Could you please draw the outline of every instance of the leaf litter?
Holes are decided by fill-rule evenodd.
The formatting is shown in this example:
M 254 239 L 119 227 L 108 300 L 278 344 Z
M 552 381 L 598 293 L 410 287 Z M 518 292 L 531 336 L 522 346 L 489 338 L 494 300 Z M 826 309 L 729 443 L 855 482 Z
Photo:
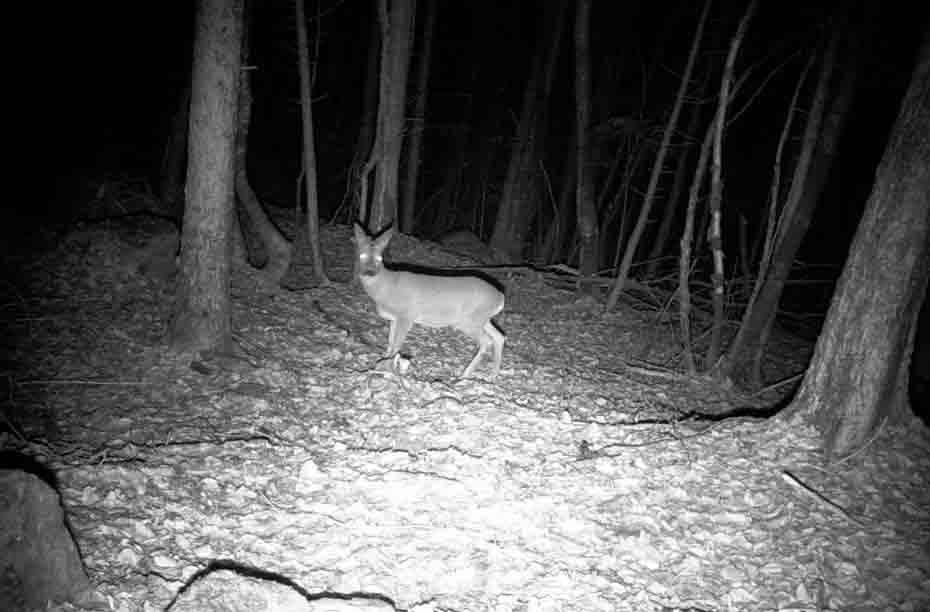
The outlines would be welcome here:
M 474 352 L 469 340 L 451 331 L 414 328 L 404 348 L 408 370 L 403 376 L 373 368 L 386 343 L 387 327 L 356 283 L 297 292 L 268 289 L 255 271 L 236 268 L 233 279 L 233 329 L 248 361 L 187 363 L 167 353 L 163 344 L 172 298 L 171 282 L 144 275 L 127 263 L 140 231 L 111 223 L 82 226 L 44 255 L 22 260 L 9 280 L 18 291 L 4 302 L 8 391 L 4 400 L 3 449 L 26 453 L 54 469 L 73 532 L 100 596 L 111 610 L 162 610 L 212 568 L 217 582 L 202 589 L 217 610 L 228 580 L 274 577 L 284 610 L 296 589 L 315 609 L 645 611 L 802 610 L 922 610 L 930 604 L 930 434 L 915 421 L 885 427 L 866 449 L 839 465 L 826 465 L 809 431 L 775 420 L 745 417 L 706 423 L 688 416 L 767 407 L 784 398 L 774 393 L 748 399 L 679 373 L 674 333 L 655 313 L 627 306 L 605 315 L 595 301 L 549 287 L 540 272 L 507 270 L 500 275 L 509 300 L 498 320 L 507 335 L 502 374 L 493 381 L 454 378 Z M 468 265 L 437 246 L 398 236 L 397 258 L 429 265 Z M 327 228 L 323 242 L 333 276 L 349 277 L 352 256 L 348 228 Z M 787 338 L 767 373 L 785 378 L 803 368 L 811 348 Z

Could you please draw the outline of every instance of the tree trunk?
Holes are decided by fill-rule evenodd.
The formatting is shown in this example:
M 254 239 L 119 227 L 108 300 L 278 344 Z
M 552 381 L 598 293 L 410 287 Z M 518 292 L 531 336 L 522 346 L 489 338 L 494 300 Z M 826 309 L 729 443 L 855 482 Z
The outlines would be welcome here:
M 721 82 L 711 164 L 711 190 L 709 202 L 710 220 L 708 232 L 708 242 L 713 255 L 712 292 L 712 300 L 714 315 L 711 332 L 711 337 L 705 362 L 710 367 L 714 367 L 718 359 L 721 346 L 721 337 L 725 319 L 724 305 L 725 295 L 725 275 L 722 236 L 722 162 L 723 134 L 726 123 L 726 113 L 731 97 L 730 89 L 734 71 L 735 61 L 757 4 L 757 0 L 751 0 L 740 22 L 729 49 Z
M 315 78 L 311 75 L 309 56 L 308 38 L 303 6 L 304 0 L 294 0 L 297 37 L 298 69 L 300 80 L 301 117 L 302 131 L 304 184 L 305 188 L 307 224 L 305 237 L 310 250 L 310 258 L 312 262 L 313 286 L 324 286 L 329 283 L 324 266 L 320 245 L 319 226 L 319 207 L 317 193 L 317 174 L 312 107 L 312 88 Z M 291 263 L 301 259 L 295 252 Z M 295 251 L 300 251 L 300 247 L 295 247 Z M 301 287 L 308 286 L 301 283 Z M 297 202 L 299 208 L 299 196 Z
M 562 250 L 569 232 L 569 228 L 574 226 L 571 222 L 572 214 L 572 196 L 576 191 L 577 164 L 568 157 L 563 174 L 560 194 L 556 202 L 551 221 L 546 229 L 538 260 L 541 265 L 547 265 L 562 260 L 565 255 Z
M 772 253 L 777 227 L 777 213 L 779 204 L 781 200 L 781 168 L 784 155 L 784 150 L 790 136 L 795 116 L 798 112 L 798 102 L 804 84 L 816 58 L 816 53 L 811 53 L 809 59 L 802 70 L 788 106 L 788 112 L 775 150 L 772 179 L 769 190 L 769 203 L 767 215 L 760 218 L 758 235 L 753 248 L 752 261 L 758 261 L 758 276 L 747 308 L 751 308 L 771 262 Z M 757 252 L 762 248 L 761 255 Z
M 368 227 L 377 233 L 394 222 L 397 212 L 399 163 L 402 149 L 405 114 L 406 91 L 415 13 L 416 0 L 380 0 L 379 11 L 382 39 L 377 133 L 371 157 L 365 166 L 376 169 Z
M 917 66 L 875 177 L 876 181 L 861 220 L 809 368 L 798 394 L 783 416 L 810 424 L 819 432 L 828 459 L 846 456 L 865 444 L 881 424 L 904 413 L 908 383 L 908 360 L 930 272 L 930 206 L 926 203 L 930 187 L 930 29 L 926 29 Z
M 512 147 L 511 156 L 490 243 L 495 252 L 506 262 L 517 263 L 522 260 L 527 230 L 536 210 L 539 189 L 537 183 L 540 140 L 543 130 L 540 120 L 543 108 L 547 104 L 554 77 L 556 60 L 561 41 L 566 0 L 553 0 L 544 4 L 543 22 L 534 60 L 526 86 L 518 129 Z
M 608 298 L 606 308 L 611 311 L 616 305 L 631 268 L 633 258 L 649 217 L 671 139 L 677 125 L 678 118 L 685 94 L 690 83 L 694 64 L 699 50 L 704 28 L 710 5 L 710 0 L 705 0 L 705 4 L 697 25 L 689 54 L 674 105 L 665 129 L 662 141 L 658 150 L 638 220 L 626 245 L 626 250 L 615 281 Z
M 911 407 L 916 416 L 920 417 L 926 426 L 930 426 L 930 300 L 925 292 L 923 304 L 921 308 L 910 359 L 908 394 Z
M 683 347 L 683 360 L 687 371 L 691 374 L 696 374 L 696 366 L 692 344 L 692 338 L 690 322 L 691 312 L 690 278 L 692 254 L 692 246 L 694 242 L 694 219 L 701 186 L 704 180 L 710 155 L 713 136 L 716 131 L 717 115 L 708 126 L 702 142 L 691 185 L 685 215 L 684 225 L 679 245 L 680 252 L 679 259 L 679 284 L 678 288 L 680 333 Z
M 251 73 L 247 70 L 242 73 L 239 83 L 237 116 L 238 126 L 236 133 L 235 188 L 239 203 L 240 219 L 249 253 L 250 264 L 263 268 L 263 274 L 269 283 L 277 285 L 285 275 L 290 263 L 292 251 L 291 245 L 269 218 L 249 183 L 247 163 L 252 103 L 251 90 Z M 244 43 L 242 53 L 244 59 L 249 57 L 249 47 Z M 243 36 L 248 37 L 248 23 Z M 239 236 L 234 234 L 233 239 L 237 240 Z
M 639 191 L 634 187 L 640 177 L 641 167 L 649 161 L 655 159 L 655 153 L 644 132 L 624 138 L 615 155 L 615 160 L 624 159 L 622 175 L 617 186 L 609 200 L 604 203 L 605 197 L 610 190 L 609 185 L 612 181 L 611 176 L 614 172 L 613 167 L 608 173 L 608 178 L 601 187 L 602 203 L 599 207 L 601 222 L 602 253 L 609 252 L 611 243 L 614 247 L 614 253 L 609 265 L 613 269 L 619 268 L 623 253 L 623 247 L 632 231 L 630 227 L 632 219 L 632 201 L 638 198 Z M 617 226 L 616 233 L 609 231 L 612 226 Z
M 363 200 L 363 193 L 367 193 L 367 186 L 360 183 L 368 178 L 365 165 L 372 152 L 378 108 L 379 59 L 381 52 L 381 39 L 379 21 L 379 9 L 381 0 L 370 0 L 372 9 L 371 20 L 372 25 L 367 57 L 365 81 L 362 89 L 363 97 L 359 131 L 357 137 L 353 159 L 350 168 L 352 191 L 348 220 L 351 224 L 354 219 L 368 219 L 368 202 Z
M 599 261 L 598 219 L 594 199 L 594 189 L 592 169 L 589 163 L 590 157 L 590 145 L 589 132 L 591 120 L 591 93 L 589 32 L 592 0 L 578 0 L 575 22 L 574 38 L 575 46 L 575 98 L 576 120 L 576 163 L 577 167 L 576 198 L 577 225 L 580 245 L 579 264 L 579 288 L 589 291 L 592 287 L 585 282 L 593 279 L 597 272 Z
M 246 264 L 258 269 L 266 268 L 270 255 L 257 228 L 258 222 L 252 222 L 248 211 L 241 198 L 234 200 L 234 210 L 230 238 L 231 245 L 230 250 L 233 265 Z M 247 148 L 251 108 L 250 74 L 248 70 L 242 70 L 239 76 L 236 141 L 235 164 L 237 190 L 240 179 L 244 182 L 255 206 L 261 211 L 261 207 L 257 203 L 257 199 L 248 184 L 247 173 Z M 250 58 L 252 25 L 255 2 L 250 0 L 243 0 L 243 20 L 240 53 L 240 65 L 247 66 Z
M 764 276 L 764 281 L 748 307 L 737 335 L 731 345 L 721 369 L 723 376 L 757 387 L 762 384 L 761 362 L 765 346 L 775 319 L 781 296 L 798 250 L 806 234 L 827 179 L 852 102 L 855 86 L 856 66 L 854 60 L 848 63 L 844 80 L 825 123 L 822 120 L 834 65 L 840 32 L 836 30 L 825 54 L 805 133 L 802 153 L 799 157 L 789 196 L 789 203 L 782 212 L 770 265 L 759 273 Z
M 645 275 L 648 279 L 654 277 L 659 266 L 660 258 L 666 251 L 678 207 L 677 205 L 684 191 L 688 174 L 690 155 L 692 149 L 699 144 L 696 140 L 697 134 L 700 128 L 703 109 L 701 102 L 705 98 L 711 78 L 712 70 L 705 70 L 696 103 L 692 107 L 690 120 L 684 136 L 686 140 L 676 162 L 676 169 L 672 187 L 666 200 L 659 228 L 654 238 L 652 247 L 647 258 L 649 262 Z
M 233 213 L 236 116 L 242 28 L 242 0 L 201 0 L 198 4 L 193 62 L 186 202 L 181 240 L 181 263 L 169 341 L 174 350 L 184 353 L 202 350 L 228 352 L 232 349 L 229 288 L 230 258 L 229 240 Z
M 424 130 L 426 125 L 426 113 L 430 67 L 437 11 L 436 0 L 426 0 L 426 17 L 424 22 L 421 46 L 417 61 L 417 79 L 415 89 L 411 128 L 408 142 L 405 168 L 404 195 L 401 208 L 401 231 L 407 234 L 413 234 L 416 215 L 417 190 Z
M 169 137 L 162 160 L 160 176 L 160 186 L 159 193 L 163 206 L 179 214 L 183 212 L 183 203 L 188 135 L 189 111 L 191 95 L 190 87 L 184 87 L 179 96 L 178 106 L 172 119 Z

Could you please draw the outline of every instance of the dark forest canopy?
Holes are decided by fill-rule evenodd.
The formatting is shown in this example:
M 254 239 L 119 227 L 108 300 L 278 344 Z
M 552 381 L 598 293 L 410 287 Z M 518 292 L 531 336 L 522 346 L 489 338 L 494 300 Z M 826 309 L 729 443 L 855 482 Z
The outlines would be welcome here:
M 25 214 L 57 216 L 102 175 L 122 173 L 154 179 L 179 90 L 189 82 L 193 2 L 131 3 L 110 1 L 56 6 L 47 33 L 50 43 L 31 60 L 31 111 L 39 113 L 33 158 L 46 160 L 52 180 L 39 184 L 49 191 Z M 422 201 L 437 191 L 444 168 L 457 162 L 448 145 L 465 125 L 474 134 L 466 164 L 492 154 L 504 164 L 537 36 L 540 1 L 501 3 L 481 0 L 473 2 L 440 2 L 430 93 L 430 116 Z M 727 128 L 726 195 L 732 207 L 753 209 L 764 200 L 785 105 L 803 62 L 836 17 L 837 3 L 762 2 L 749 30 L 739 68 L 759 64 L 736 107 L 752 102 Z M 830 215 L 834 236 L 842 229 L 842 247 L 812 256 L 817 260 L 839 262 L 871 186 L 874 171 L 913 64 L 920 32 L 927 22 L 927 8 L 870 1 L 849 12 L 850 27 L 857 29 L 868 51 L 863 54 L 859 94 L 836 174 L 843 180 L 832 180 L 819 215 Z M 675 92 L 701 4 L 684 0 L 660 2 L 595 2 L 591 36 L 595 90 L 612 68 L 618 71 L 605 108 L 594 107 L 599 118 L 630 119 L 661 127 Z M 328 217 L 343 198 L 345 175 L 357 131 L 373 11 L 369 1 L 307 3 L 307 16 L 323 15 L 310 34 L 320 40 L 315 100 L 322 214 Z M 255 2 L 252 26 L 254 106 L 250 164 L 255 185 L 267 203 L 289 205 L 299 161 L 299 129 L 291 2 Z M 571 132 L 571 52 L 562 52 L 549 112 L 546 161 L 550 173 L 558 182 Z M 743 2 L 714 2 L 701 64 L 710 65 L 709 56 L 723 54 L 744 6 Z

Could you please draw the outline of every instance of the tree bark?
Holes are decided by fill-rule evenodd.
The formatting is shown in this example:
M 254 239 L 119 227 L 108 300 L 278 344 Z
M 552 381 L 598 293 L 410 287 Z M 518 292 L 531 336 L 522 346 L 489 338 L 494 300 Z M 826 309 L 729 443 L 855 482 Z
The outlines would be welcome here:
M 303 6 L 304 0 L 294 0 L 297 35 L 298 69 L 300 80 L 301 117 L 303 153 L 303 168 L 307 218 L 306 237 L 309 244 L 315 286 L 326 286 L 329 282 L 325 269 L 320 246 L 319 225 L 319 208 L 317 192 L 317 173 L 312 106 L 312 89 L 314 80 L 310 68 L 308 38 Z
M 759 235 L 754 246 L 752 259 L 756 262 L 759 246 L 762 250 L 758 265 L 759 274 L 749 302 L 749 309 L 755 299 L 765 275 L 770 265 L 777 227 L 777 213 L 782 191 L 781 182 L 781 168 L 784 155 L 784 150 L 790 135 L 795 116 L 798 112 L 798 101 L 804 84 L 816 58 L 816 54 L 811 53 L 808 61 L 802 70 L 788 106 L 788 111 L 774 155 L 773 176 L 769 190 L 769 203 L 767 215 L 760 218 Z
M 725 295 L 725 275 L 722 236 L 722 164 L 723 134 L 726 121 L 726 113 L 731 97 L 730 90 L 736 59 L 744 37 L 756 8 L 757 0 L 751 0 L 741 20 L 730 46 L 721 81 L 721 87 L 718 102 L 718 109 L 712 156 L 711 173 L 711 190 L 709 203 L 710 219 L 708 234 L 708 242 L 712 252 L 714 270 L 711 277 L 713 287 L 712 300 L 714 315 L 711 331 L 711 337 L 705 362 L 710 367 L 716 366 L 721 346 L 721 337 L 725 319 L 724 305 Z
M 350 166 L 350 173 L 352 186 L 350 208 L 348 219 L 349 223 L 356 219 L 368 219 L 368 202 L 364 201 L 363 193 L 367 193 L 367 185 L 362 185 L 362 180 L 367 180 L 366 163 L 370 158 L 374 141 L 378 109 L 379 71 L 381 48 L 381 39 L 379 21 L 379 8 L 381 0 L 370 0 L 372 9 L 371 20 L 372 25 L 367 57 L 365 82 L 362 91 L 363 96 L 359 130 L 356 142 L 353 160 Z
M 201 0 L 198 7 L 194 48 L 186 202 L 181 240 L 181 263 L 170 335 L 172 349 L 185 353 L 201 350 L 228 352 L 232 349 L 229 286 L 230 262 L 230 231 L 233 213 L 236 116 L 242 28 L 242 0 Z
M 913 346 L 918 317 L 930 273 L 930 207 L 926 201 L 930 190 L 930 27 L 924 33 L 918 63 L 876 175 L 876 181 L 860 223 L 810 365 L 799 392 L 782 416 L 812 425 L 819 432 L 827 459 L 844 457 L 866 443 L 881 424 L 902 414 L 907 404 L 908 357 Z
M 793 178 L 788 203 L 782 213 L 769 267 L 759 271 L 763 278 L 761 287 L 749 304 L 738 332 L 721 367 L 721 374 L 756 387 L 762 384 L 761 361 L 782 294 L 796 255 L 806 234 L 827 179 L 852 102 L 855 86 L 856 64 L 854 60 L 848 63 L 843 82 L 825 122 L 823 118 L 840 35 L 836 30 L 826 51 L 805 132 L 804 140 Z
M 249 253 L 250 264 L 262 268 L 264 276 L 270 284 L 277 285 L 284 276 L 290 264 L 292 252 L 292 246 L 269 218 L 249 182 L 247 165 L 252 103 L 250 71 L 242 71 L 239 83 L 237 114 L 238 126 L 236 133 L 235 188 L 238 198 L 241 223 Z M 248 45 L 243 43 L 242 56 L 247 59 L 249 55 Z M 249 37 L 247 23 L 244 27 L 244 37 Z M 239 240 L 235 233 L 231 239 Z
M 683 346 L 683 358 L 686 369 L 691 374 L 696 374 L 696 365 L 692 343 L 692 338 L 690 322 L 691 313 L 690 277 L 692 254 L 692 246 L 694 242 L 694 219 L 696 212 L 697 202 L 707 169 L 714 134 L 716 130 L 715 125 L 718 115 L 708 125 L 703 138 L 690 189 L 682 234 L 679 244 L 680 253 L 679 258 L 679 284 L 678 288 L 680 333 Z
M 589 137 L 591 118 L 591 94 L 589 30 L 592 0 L 578 0 L 576 13 L 574 34 L 575 50 L 575 98 L 576 120 L 576 161 L 577 169 L 576 192 L 576 204 L 578 235 L 580 244 L 579 265 L 579 287 L 583 290 L 589 290 L 593 288 L 585 282 L 593 279 L 597 272 L 599 262 L 597 213 L 594 200 L 594 186 L 592 172 L 589 162 L 591 141 Z
M 407 85 L 416 0 L 380 0 L 379 16 L 381 24 L 382 44 L 377 132 L 371 158 L 366 166 L 376 170 L 368 226 L 374 232 L 379 232 L 394 222 L 397 212 L 399 165 L 402 149 Z
M 426 0 L 426 17 L 424 22 L 421 46 L 417 59 L 416 81 L 410 135 L 408 142 L 405 168 L 404 195 L 402 200 L 400 229 L 403 233 L 413 234 L 416 215 L 417 190 L 424 130 L 426 125 L 426 115 L 429 78 L 437 9 L 435 0 Z

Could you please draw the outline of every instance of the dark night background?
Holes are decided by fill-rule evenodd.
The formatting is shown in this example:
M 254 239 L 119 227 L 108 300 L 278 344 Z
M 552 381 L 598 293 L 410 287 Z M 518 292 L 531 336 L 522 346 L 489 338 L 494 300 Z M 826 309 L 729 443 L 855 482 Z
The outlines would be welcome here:
M 104 177 L 123 175 L 150 180 L 153 189 L 180 90 L 189 82 L 193 19 L 193 2 L 137 3 L 106 1 L 51 8 L 49 43 L 35 67 L 31 110 L 40 116 L 32 156 L 47 168 L 29 205 L 11 204 L 6 212 L 19 221 L 7 226 L 19 230 L 43 224 L 67 223 Z M 429 118 L 419 203 L 427 202 L 435 194 L 449 165 L 461 163 L 447 144 L 466 123 L 470 131 L 467 165 L 493 155 L 490 201 L 498 196 L 537 34 L 542 2 L 504 2 L 440 2 L 428 107 Z M 904 8 L 900 3 L 850 3 L 851 26 L 860 30 L 864 48 L 859 91 L 836 167 L 799 259 L 834 266 L 829 274 L 837 273 L 874 178 L 874 171 L 912 71 L 920 33 L 927 23 L 926 8 Z M 755 216 L 764 206 L 771 174 L 773 152 L 799 69 L 838 4 L 762 1 L 750 26 L 736 71 L 760 60 L 765 61 L 746 91 L 756 96 L 749 107 L 729 125 L 725 147 L 725 216 L 738 209 Z M 592 24 L 592 74 L 595 91 L 605 56 L 623 58 L 623 67 L 608 115 L 641 117 L 661 127 L 676 90 L 701 4 L 693 2 L 595 2 Z M 264 205 L 291 206 L 299 158 L 299 133 L 292 2 L 255 2 L 252 51 L 254 105 L 250 144 L 250 177 Z M 314 92 L 321 212 L 327 219 L 342 201 L 358 126 L 373 10 L 368 0 L 323 3 L 321 24 L 311 23 L 310 36 L 321 35 L 319 72 Z M 547 169 L 557 191 L 572 123 L 571 23 L 567 23 L 547 123 Z M 745 6 L 744 2 L 714 2 L 698 72 L 712 54 L 723 54 Z M 657 71 L 644 93 L 642 77 L 660 47 L 662 52 Z M 770 71 L 797 50 L 797 55 L 770 80 Z M 317 11 L 315 3 L 307 3 L 308 17 Z M 746 93 L 735 107 L 748 102 Z

